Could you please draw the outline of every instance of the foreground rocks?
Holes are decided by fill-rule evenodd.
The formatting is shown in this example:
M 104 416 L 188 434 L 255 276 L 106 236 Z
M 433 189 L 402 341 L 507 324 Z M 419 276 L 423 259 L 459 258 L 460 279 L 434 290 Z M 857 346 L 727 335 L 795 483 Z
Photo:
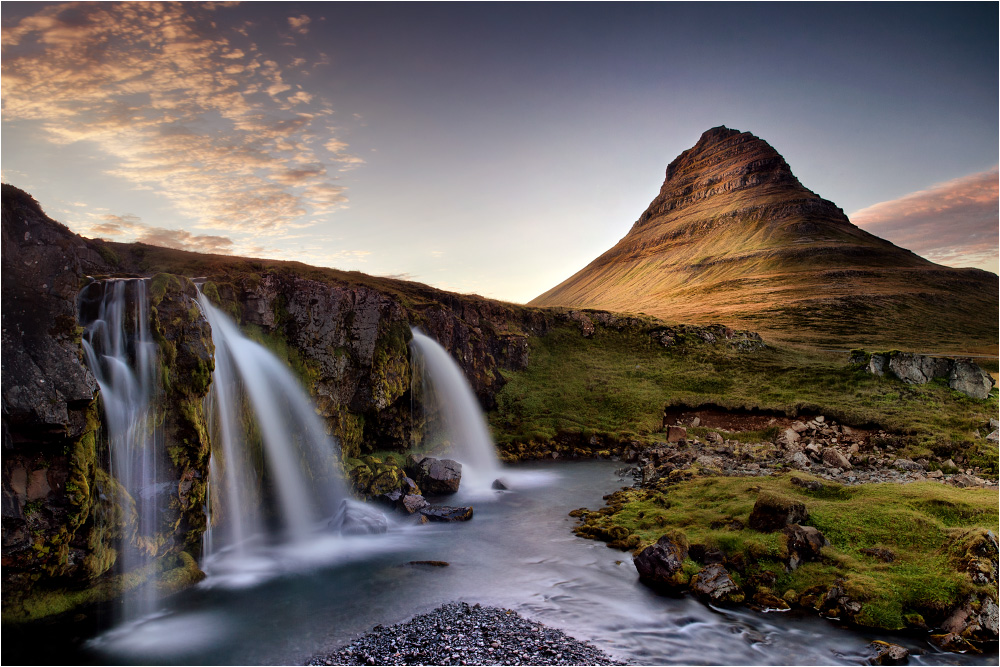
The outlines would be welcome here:
M 333 653 L 317 656 L 308 661 L 307 665 L 618 665 L 623 663 L 615 661 L 596 647 L 573 638 L 560 631 L 526 619 L 512 610 L 464 603 L 448 603 L 429 613 L 416 616 L 408 622 L 386 627 L 376 625 L 372 631 Z

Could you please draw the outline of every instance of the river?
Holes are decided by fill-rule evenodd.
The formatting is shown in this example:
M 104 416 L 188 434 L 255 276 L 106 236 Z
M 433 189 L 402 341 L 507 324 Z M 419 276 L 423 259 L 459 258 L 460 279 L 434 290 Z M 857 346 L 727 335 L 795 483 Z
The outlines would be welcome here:
M 168 600 L 161 613 L 129 627 L 116 629 L 86 643 L 71 661 L 130 664 L 301 664 L 312 655 L 344 644 L 375 625 L 397 623 L 451 600 L 507 607 L 594 644 L 618 659 L 637 664 L 863 664 L 868 642 L 879 637 L 848 630 L 812 615 L 712 608 L 690 598 L 666 598 L 640 584 L 629 554 L 572 535 L 576 520 L 566 514 L 575 507 L 602 507 L 602 496 L 628 483 L 618 471 L 620 464 L 604 461 L 528 463 L 515 469 L 517 490 L 474 501 L 475 515 L 472 521 L 454 524 L 395 524 L 388 534 L 373 537 L 319 540 L 300 547 L 275 549 L 228 568 L 219 568 L 202 584 Z M 972 656 L 942 653 L 917 638 L 888 637 L 920 654 L 911 657 L 910 664 L 996 664 L 996 655 Z M 447 561 L 448 567 L 406 564 L 418 560 Z

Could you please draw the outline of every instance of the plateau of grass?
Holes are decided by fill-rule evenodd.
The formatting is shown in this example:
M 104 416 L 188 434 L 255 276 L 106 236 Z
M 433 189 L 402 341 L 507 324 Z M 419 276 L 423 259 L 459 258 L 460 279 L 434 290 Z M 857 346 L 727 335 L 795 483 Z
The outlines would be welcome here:
M 858 623 L 886 629 L 902 629 L 912 615 L 939 616 L 973 592 L 996 596 L 996 587 L 975 585 L 967 574 L 970 547 L 986 530 L 998 531 L 997 492 L 990 489 L 960 489 L 933 482 L 906 484 L 877 484 L 846 487 L 824 482 L 821 490 L 811 491 L 790 483 L 791 475 L 768 477 L 710 477 L 681 482 L 664 492 L 638 489 L 622 490 L 609 500 L 610 513 L 592 514 L 586 521 L 605 533 L 617 527 L 638 538 L 637 552 L 670 530 L 683 532 L 690 543 L 722 551 L 730 563 L 742 563 L 742 569 L 730 566 L 738 584 L 752 586 L 765 570 L 776 575 L 769 587 L 779 596 L 793 591 L 798 595 L 823 593 L 839 578 L 852 599 L 864 602 Z M 781 563 L 787 560 L 786 539 L 782 533 L 761 533 L 747 528 L 733 529 L 745 525 L 758 494 L 765 490 L 804 502 L 810 515 L 806 523 L 819 529 L 832 544 L 823 550 L 822 559 L 786 573 Z M 862 551 L 874 548 L 890 550 L 896 558 L 888 564 Z
M 497 409 L 489 416 L 498 444 L 550 440 L 563 433 L 597 433 L 621 440 L 661 441 L 662 415 L 665 405 L 701 406 L 714 405 L 727 409 L 765 410 L 787 415 L 821 414 L 854 427 L 882 428 L 896 435 L 904 454 L 919 457 L 935 453 L 964 452 L 971 462 L 996 475 L 997 471 L 997 447 L 985 442 L 983 428 L 998 412 L 997 389 L 986 401 L 973 399 L 951 389 L 942 380 L 923 385 L 908 385 L 895 379 L 877 377 L 847 365 L 847 353 L 788 347 L 741 353 L 721 345 L 682 340 L 666 349 L 642 330 L 598 328 L 592 338 L 584 338 L 572 324 L 557 324 L 544 336 L 532 337 L 527 370 L 503 373 L 508 382 L 497 397 Z M 759 433 L 766 440 L 772 433 Z

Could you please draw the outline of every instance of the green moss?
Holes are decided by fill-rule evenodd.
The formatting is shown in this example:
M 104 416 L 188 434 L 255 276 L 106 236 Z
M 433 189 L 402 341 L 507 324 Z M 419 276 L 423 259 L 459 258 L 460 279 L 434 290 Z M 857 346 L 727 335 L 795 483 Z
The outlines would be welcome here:
M 773 590 L 824 591 L 840 580 L 852 599 L 862 602 L 862 609 L 853 620 L 856 624 L 887 629 L 905 628 L 914 615 L 941 619 L 943 614 L 973 592 L 995 596 L 995 588 L 974 584 L 968 573 L 989 567 L 983 554 L 987 553 L 985 531 L 998 529 L 997 492 L 986 489 L 958 489 L 931 482 L 907 484 L 876 484 L 844 488 L 824 483 L 829 492 L 807 490 L 790 482 L 791 475 L 765 478 L 716 477 L 695 479 L 672 486 L 667 493 L 642 489 L 627 489 L 611 495 L 601 512 L 588 512 L 578 534 L 605 540 L 621 528 L 640 538 L 639 549 L 653 543 L 669 530 L 682 531 L 691 542 L 724 552 L 730 567 L 745 582 L 753 581 L 755 575 L 769 570 L 774 576 Z M 733 519 L 740 518 L 744 524 L 758 496 L 757 487 L 760 494 L 808 504 L 810 524 L 819 529 L 831 543 L 820 562 L 807 562 L 796 570 L 786 571 L 787 540 L 781 532 L 763 534 L 749 529 L 733 530 Z M 874 547 L 888 549 L 896 556 L 890 564 L 871 557 L 860 550 Z

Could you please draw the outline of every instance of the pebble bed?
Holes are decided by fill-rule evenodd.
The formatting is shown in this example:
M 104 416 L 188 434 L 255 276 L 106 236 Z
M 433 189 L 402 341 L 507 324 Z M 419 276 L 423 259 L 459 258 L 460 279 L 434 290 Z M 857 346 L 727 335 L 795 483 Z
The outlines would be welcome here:
M 461 603 L 448 603 L 431 612 L 416 616 L 408 622 L 386 627 L 380 625 L 348 645 L 332 653 L 313 657 L 307 665 L 622 665 L 599 649 L 569 636 L 559 630 L 531 621 L 508 609 Z

